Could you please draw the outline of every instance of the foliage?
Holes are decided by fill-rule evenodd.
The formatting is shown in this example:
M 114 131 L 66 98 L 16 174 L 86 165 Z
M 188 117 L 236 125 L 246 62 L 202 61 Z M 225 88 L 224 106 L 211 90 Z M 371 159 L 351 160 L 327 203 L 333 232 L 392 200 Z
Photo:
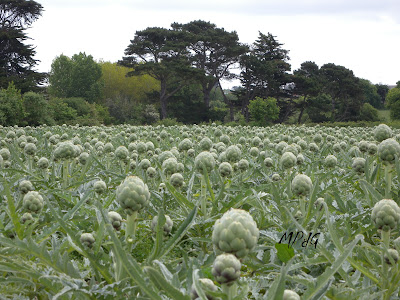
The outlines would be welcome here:
M 324 93 L 328 94 L 331 99 L 331 120 L 336 121 L 355 120 L 359 114 L 360 109 L 362 105 L 363 92 L 361 86 L 359 78 L 355 77 L 352 71 L 342 66 L 336 65 L 332 63 L 324 64 L 320 69 L 320 72 L 322 79 Z
M 43 95 L 32 92 L 28 92 L 23 95 L 23 104 L 26 115 L 25 120 L 27 124 L 35 126 L 45 124 L 51 125 L 54 121 L 50 116 L 48 101 L 45 99 Z
M 7 89 L 0 89 L 0 124 L 4 126 L 19 125 L 23 125 L 25 116 L 25 111 L 23 103 L 23 99 L 21 93 L 21 91 L 16 88 L 13 82 L 10 82 Z
M 257 97 L 249 102 L 249 107 L 250 119 L 258 126 L 264 126 L 270 124 L 279 117 L 279 108 L 277 105 L 277 101 L 275 98 L 269 97 L 265 99 Z
M 120 125 L 116 126 L 76 126 L 0 127 L 0 170 L 0 266 L 2 273 L 0 292 L 3 298 L 40 299 L 186 299 L 197 298 L 234 299 L 283 299 L 283 295 L 304 299 L 399 299 L 400 265 L 396 262 L 399 249 L 399 184 L 400 164 L 397 158 L 388 165 L 381 161 L 381 154 L 368 150 L 379 143 L 373 127 L 340 127 L 355 123 L 327 123 L 333 126 L 288 126 L 277 124 L 269 127 L 206 125 L 176 125 L 174 120 L 165 119 L 153 126 Z M 140 193 L 148 203 L 136 216 L 125 211 L 120 205 L 143 200 L 136 197 Z M 174 162 L 180 175 L 165 174 L 162 165 L 167 160 Z M 232 264 L 217 252 L 231 251 L 243 259 Z M 353 170 L 354 147 L 359 147 L 357 161 L 363 161 L 363 172 Z M 294 158 L 298 161 L 289 168 L 279 163 L 284 156 Z M 235 281 L 225 286 L 224 275 L 234 272 Z M 328 167 L 325 162 L 327 157 L 337 157 L 335 164 Z M 222 176 L 218 168 L 224 164 L 230 170 Z M 394 138 L 399 139 L 400 129 L 390 128 Z M 169 181 L 177 176 L 182 184 L 173 186 Z M 211 162 L 202 170 L 199 157 Z M 238 210 L 247 211 L 248 217 L 235 216 Z M 33 157 L 32 148 L 36 157 L 48 161 L 44 166 Z M 186 139 L 191 149 L 179 146 Z M 226 265 L 235 267 L 225 272 L 220 272 Z M 145 165 L 150 165 L 154 173 L 145 171 Z M 400 147 L 393 138 L 389 143 Z M 385 229 L 379 222 L 389 222 Z M 245 250 L 245 257 L 235 252 Z M 116 149 L 125 149 L 123 156 Z M 246 242 L 237 243 L 237 237 Z M 136 180 L 126 180 L 133 175 Z
M 50 94 L 55 97 L 66 98 L 77 97 L 81 97 L 90 103 L 99 102 L 103 84 L 101 80 L 102 74 L 102 70 L 100 65 L 94 61 L 93 57 L 84 53 L 74 54 L 71 58 L 64 55 L 57 56 L 53 61 L 49 78 L 50 85 L 48 90 Z
M 281 87 L 290 81 L 290 77 L 287 72 L 290 71 L 288 51 L 282 48 L 282 44 L 277 41 L 276 37 L 269 33 L 266 35 L 259 31 L 259 37 L 252 45 L 249 53 L 242 55 L 240 61 L 241 69 L 240 80 L 243 87 L 236 92 L 238 96 L 242 101 L 242 111 L 248 121 L 248 109 L 249 101 L 257 97 L 267 98 L 268 97 L 275 97 L 278 99 L 282 94 Z
M 381 100 L 381 97 L 378 92 L 378 88 L 374 85 L 368 80 L 364 79 L 360 79 L 360 82 L 364 97 L 364 102 L 371 104 L 374 108 L 378 109 L 383 107 Z
M 35 52 L 33 45 L 26 45 L 25 41 L 29 39 L 25 32 L 35 20 L 37 20 L 41 15 L 43 8 L 40 4 L 35 1 L 20 0 L 0 1 L 0 43 L 1 47 L 0 52 L 0 88 L 7 88 L 10 82 L 14 82 L 15 86 L 24 93 L 33 90 L 37 90 L 39 85 L 45 80 L 45 74 L 34 71 L 34 68 L 38 61 L 34 58 Z
M 161 111 L 161 119 L 167 118 L 167 100 L 188 83 L 194 80 L 198 73 L 191 65 L 188 52 L 186 48 L 185 39 L 185 33 L 158 27 L 150 27 L 144 30 L 136 31 L 134 38 L 125 50 L 125 57 L 117 63 L 123 66 L 133 68 L 126 76 L 131 76 L 147 74 L 160 82 L 159 100 Z
M 204 104 L 207 110 L 210 108 L 210 96 L 211 92 L 222 79 L 232 79 L 236 76 L 230 70 L 239 62 L 240 56 L 247 52 L 248 48 L 244 45 L 239 43 L 239 38 L 236 32 L 228 32 L 223 28 L 219 28 L 214 24 L 201 20 L 197 20 L 184 24 L 174 23 L 170 26 L 175 30 L 187 33 L 186 40 L 188 50 L 193 53 L 191 59 L 194 66 L 201 71 L 198 80 L 201 84 Z
M 361 106 L 360 117 L 359 119 L 363 121 L 379 121 L 378 112 L 378 110 L 368 103 L 364 103 L 362 107 Z
M 57 124 L 72 124 L 76 123 L 76 119 L 78 115 L 76 110 L 70 106 L 60 98 L 52 97 L 49 101 L 49 106 L 52 113 L 52 117 L 56 123 Z
M 387 94 L 385 104 L 386 102 L 386 106 L 390 109 L 390 114 L 392 119 L 395 120 L 399 120 L 400 118 L 400 88 L 399 88 L 395 87 L 397 88 L 392 88 Z
M 109 62 L 99 62 L 102 70 L 102 76 L 101 81 L 104 83 L 102 91 L 103 101 L 104 103 L 108 99 L 115 99 L 119 97 L 126 97 L 130 99 L 134 102 L 148 102 L 153 99 L 149 99 L 148 94 L 159 91 L 159 84 L 157 80 L 148 75 L 134 76 L 126 77 L 128 72 L 132 71 L 132 69 Z

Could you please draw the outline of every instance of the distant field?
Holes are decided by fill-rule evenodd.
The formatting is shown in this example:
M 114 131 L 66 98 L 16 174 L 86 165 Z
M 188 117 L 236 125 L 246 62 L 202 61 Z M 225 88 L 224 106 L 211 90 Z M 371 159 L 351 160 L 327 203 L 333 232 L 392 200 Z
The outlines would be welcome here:
M 390 117 L 390 110 L 378 110 L 378 115 L 381 121 L 385 121 L 389 122 L 391 120 Z

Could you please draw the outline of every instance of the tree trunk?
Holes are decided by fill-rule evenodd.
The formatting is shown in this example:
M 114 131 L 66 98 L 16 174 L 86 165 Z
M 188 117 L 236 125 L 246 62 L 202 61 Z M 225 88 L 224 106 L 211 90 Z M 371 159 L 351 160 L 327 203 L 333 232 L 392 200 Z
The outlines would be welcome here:
M 303 107 L 301 108 L 300 113 L 298 119 L 298 124 L 300 125 L 301 124 L 301 120 L 303 115 L 304 109 L 305 111 L 305 106 L 301 106 Z

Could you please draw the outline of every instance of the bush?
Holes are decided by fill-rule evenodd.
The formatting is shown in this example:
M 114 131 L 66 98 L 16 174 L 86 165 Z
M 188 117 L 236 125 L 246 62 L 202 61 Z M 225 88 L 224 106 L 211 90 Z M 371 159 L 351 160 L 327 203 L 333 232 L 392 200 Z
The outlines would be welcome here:
M 71 107 L 61 99 L 59 98 L 51 98 L 49 102 L 49 105 L 52 117 L 56 123 L 57 124 L 72 124 L 76 123 L 76 119 L 78 115 L 76 110 Z
M 270 97 L 266 99 L 261 98 L 257 96 L 255 99 L 251 100 L 248 107 L 250 115 L 250 120 L 254 122 L 255 125 L 259 126 L 263 126 L 271 124 L 275 120 L 279 117 L 279 108 L 277 104 L 277 99 Z
M 390 110 L 390 114 L 392 119 L 395 120 L 400 120 L 400 88 L 397 87 L 390 90 L 389 91 L 386 97 L 386 101 L 385 101 L 387 106 Z
M 48 102 L 42 95 L 32 92 L 28 92 L 23 95 L 23 104 L 25 109 L 26 115 L 25 119 L 27 124 L 30 125 L 35 126 L 43 124 L 51 125 L 54 124 L 54 121 L 49 113 L 49 106 Z
M 158 111 L 155 107 L 154 105 L 150 104 L 146 105 L 144 105 L 143 110 L 143 116 L 144 120 L 143 120 L 145 124 L 152 124 L 160 120 L 160 116 Z
M 363 121 L 379 121 L 378 112 L 378 110 L 368 103 L 364 103 L 360 111 L 360 120 Z
M 0 89 L 0 124 L 4 126 L 19 125 L 24 125 L 25 109 L 24 109 L 22 96 L 20 90 L 16 89 L 16 88 L 13 82 L 10 82 L 7 89 Z

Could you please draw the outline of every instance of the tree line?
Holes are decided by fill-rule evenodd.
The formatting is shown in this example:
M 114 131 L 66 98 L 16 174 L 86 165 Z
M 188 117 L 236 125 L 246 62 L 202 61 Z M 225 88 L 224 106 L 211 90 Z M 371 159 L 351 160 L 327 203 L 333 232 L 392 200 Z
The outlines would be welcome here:
M 389 89 L 388 85 L 376 84 L 357 77 L 346 67 L 330 63 L 319 66 L 314 62 L 308 60 L 291 73 L 289 53 L 273 34 L 260 32 L 256 41 L 249 45 L 240 42 L 236 31 L 227 31 L 207 21 L 197 20 L 185 24 L 172 23 L 170 28 L 152 27 L 137 31 L 118 62 L 96 62 L 91 55 L 81 53 L 68 57 L 62 54 L 54 58 L 49 74 L 35 72 L 34 47 L 23 43 L 27 38 L 24 32 L 41 14 L 43 7 L 34 1 L 15 0 L 0 3 L 0 61 L 0 125 L 27 124 L 58 124 L 79 122 L 83 124 L 118 123 L 150 124 L 160 120 L 172 118 L 184 123 L 195 123 L 212 121 L 254 123 L 262 126 L 274 122 L 312 122 L 378 120 L 377 109 L 384 108 Z M 221 81 L 239 79 L 240 85 L 228 90 L 222 88 Z M 400 110 L 400 99 L 388 101 L 389 108 Z M 394 119 L 400 114 L 392 113 Z

